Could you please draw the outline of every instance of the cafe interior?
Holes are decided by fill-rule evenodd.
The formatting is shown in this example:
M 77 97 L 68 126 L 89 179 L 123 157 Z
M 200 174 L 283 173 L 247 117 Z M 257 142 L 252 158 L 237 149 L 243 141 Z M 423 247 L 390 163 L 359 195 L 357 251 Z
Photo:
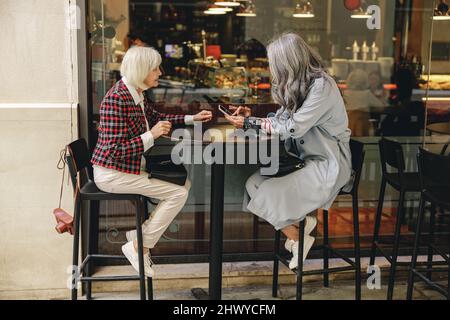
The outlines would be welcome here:
M 217 108 L 219 104 L 249 106 L 256 116 L 264 117 L 280 108 L 271 98 L 271 81 L 266 46 L 272 38 L 286 31 L 296 31 L 323 59 L 328 72 L 336 81 L 344 98 L 353 139 L 364 144 L 365 157 L 362 165 L 356 205 L 359 222 L 360 257 L 381 256 L 386 252 L 373 247 L 394 250 L 397 256 L 412 256 L 421 199 L 420 188 L 412 191 L 400 182 L 394 183 L 386 178 L 391 172 L 402 171 L 404 176 L 419 172 L 417 153 L 421 147 L 438 155 L 448 156 L 450 137 L 450 13 L 447 0 L 433 0 L 232 0 L 228 1 L 184 0 L 88 0 L 88 76 L 90 149 L 95 146 L 101 101 L 105 94 L 120 78 L 120 66 L 124 55 L 131 46 L 152 46 L 162 55 L 162 75 L 158 87 L 148 90 L 146 94 L 160 112 L 193 114 L 203 109 L 212 110 L 214 117 L 211 126 L 227 123 Z M 179 263 L 208 262 L 210 243 L 211 165 L 186 165 L 192 186 L 187 203 L 151 254 L 156 263 Z M 242 208 L 245 182 L 259 167 L 254 165 L 225 165 L 224 182 L 223 261 L 273 261 L 275 232 L 272 226 Z M 97 251 L 119 255 L 125 234 L 133 225 L 135 209 L 132 204 L 112 200 L 101 202 L 96 209 L 99 215 Z M 349 194 L 339 196 L 327 214 L 327 242 L 354 259 L 355 242 L 354 215 L 355 202 Z M 448 253 L 450 236 L 448 209 L 438 206 L 437 214 L 430 214 L 427 205 L 420 239 L 428 240 L 430 236 Z M 318 210 L 317 244 L 324 244 L 324 211 Z M 307 259 L 323 259 L 327 252 L 313 249 Z M 392 153 L 401 155 L 403 163 L 395 165 L 391 160 Z

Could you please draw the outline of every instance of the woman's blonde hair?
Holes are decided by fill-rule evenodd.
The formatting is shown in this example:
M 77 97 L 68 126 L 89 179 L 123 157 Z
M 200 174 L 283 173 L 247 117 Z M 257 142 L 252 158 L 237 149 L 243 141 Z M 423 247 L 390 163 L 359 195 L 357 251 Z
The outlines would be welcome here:
M 149 88 L 144 84 L 144 81 L 152 70 L 158 68 L 162 61 L 161 56 L 158 51 L 153 48 L 149 47 L 140 47 L 136 46 L 129 49 L 126 53 L 123 59 L 121 67 L 121 75 L 126 78 L 128 83 L 136 88 L 139 88 L 144 90 Z
M 271 41 L 268 46 L 268 53 L 269 65 L 272 77 L 272 94 L 274 101 L 292 113 L 302 106 L 303 103 L 306 99 L 310 89 L 316 79 L 323 77 L 326 73 L 320 56 L 297 34 L 292 32 L 288 32 Z

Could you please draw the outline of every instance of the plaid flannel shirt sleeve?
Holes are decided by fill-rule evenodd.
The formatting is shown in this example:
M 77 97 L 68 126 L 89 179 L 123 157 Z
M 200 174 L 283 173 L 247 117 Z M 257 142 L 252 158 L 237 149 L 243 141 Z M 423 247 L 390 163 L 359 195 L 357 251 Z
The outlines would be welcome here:
M 101 119 L 103 120 L 100 124 L 101 132 L 107 142 L 107 147 L 111 156 L 116 159 L 122 159 L 137 158 L 141 157 L 144 152 L 144 147 L 143 142 L 140 136 L 130 138 L 126 115 L 127 104 L 120 95 L 114 94 L 104 100 L 104 101 L 100 111 Z
M 155 109 L 153 104 L 147 101 L 145 102 L 146 108 L 145 107 L 146 112 L 146 116 L 148 120 L 150 128 L 150 129 L 160 121 L 168 121 L 172 123 L 173 125 L 176 124 L 185 124 L 185 115 L 181 115 L 169 114 L 159 112 Z

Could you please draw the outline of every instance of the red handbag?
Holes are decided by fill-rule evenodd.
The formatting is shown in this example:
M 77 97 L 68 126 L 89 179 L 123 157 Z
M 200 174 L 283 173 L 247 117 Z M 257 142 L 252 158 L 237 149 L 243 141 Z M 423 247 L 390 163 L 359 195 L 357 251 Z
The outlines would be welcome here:
M 54 229 L 60 234 L 68 232 L 73 236 L 73 217 L 63 209 L 61 208 L 61 204 L 63 189 L 66 164 L 65 160 L 66 150 L 65 148 L 62 152 L 61 150 L 60 159 L 57 166 L 58 170 L 63 170 L 59 201 L 59 207 L 53 210 L 53 213 L 55 217 L 57 224 Z
M 58 208 L 54 209 L 53 213 L 55 216 L 57 224 L 55 228 L 57 232 L 61 234 L 67 232 L 69 232 L 72 236 L 73 234 L 73 217 L 61 208 Z

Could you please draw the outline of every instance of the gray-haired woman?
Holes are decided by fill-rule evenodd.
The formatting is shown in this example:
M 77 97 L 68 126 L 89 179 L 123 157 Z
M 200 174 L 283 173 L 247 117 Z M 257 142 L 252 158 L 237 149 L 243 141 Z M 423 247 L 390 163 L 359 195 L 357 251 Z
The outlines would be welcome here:
M 287 237 L 286 248 L 294 254 L 289 267 L 294 270 L 297 266 L 299 231 L 296 224 L 306 218 L 304 249 L 304 260 L 316 239 L 310 235 L 317 223 L 316 217 L 306 216 L 317 209 L 330 207 L 341 189 L 349 183 L 351 176 L 351 156 L 349 144 L 351 132 L 348 128 L 348 120 L 343 100 L 335 82 L 326 72 L 319 55 L 312 50 L 298 34 L 286 33 L 270 43 L 268 47 L 268 56 L 273 85 L 272 90 L 273 98 L 281 107 L 274 117 L 254 121 L 249 108 L 244 107 L 234 108 L 234 116 L 225 116 L 236 128 L 242 128 L 245 121 L 260 123 L 262 132 L 269 134 L 278 134 L 285 143 L 286 150 L 305 160 L 307 165 L 302 169 L 281 178 L 269 178 L 261 176 L 259 171 L 249 178 L 246 184 L 246 190 L 250 199 L 247 209 L 273 225 L 277 230 L 281 230 Z

